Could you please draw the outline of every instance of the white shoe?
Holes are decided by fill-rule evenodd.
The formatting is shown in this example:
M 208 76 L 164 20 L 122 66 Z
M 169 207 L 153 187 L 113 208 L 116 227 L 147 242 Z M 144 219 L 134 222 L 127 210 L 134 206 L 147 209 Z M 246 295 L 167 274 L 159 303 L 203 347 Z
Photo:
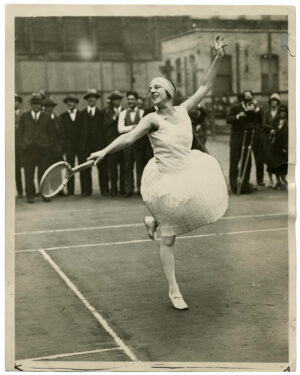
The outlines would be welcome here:
M 147 230 L 148 236 L 151 238 L 149 239 L 156 240 L 157 238 L 157 223 L 155 219 L 151 216 L 146 216 L 144 220 L 145 225 Z
M 169 298 L 170 298 L 174 308 L 176 309 L 183 310 L 188 310 L 189 308 L 185 301 L 184 300 L 182 296 L 183 295 L 179 295 L 171 296 L 169 293 Z

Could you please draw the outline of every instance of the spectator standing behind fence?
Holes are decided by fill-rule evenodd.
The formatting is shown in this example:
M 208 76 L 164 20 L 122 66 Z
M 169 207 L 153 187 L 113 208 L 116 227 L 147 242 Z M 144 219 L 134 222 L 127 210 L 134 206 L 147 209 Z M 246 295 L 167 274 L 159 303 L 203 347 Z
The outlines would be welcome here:
M 119 136 L 118 127 L 118 119 L 122 109 L 121 103 L 123 96 L 117 89 L 109 96 L 109 102 L 107 106 L 103 111 L 103 127 L 105 135 L 106 146 L 115 140 Z M 125 189 L 124 186 L 124 173 L 123 152 L 118 152 L 113 154 L 109 154 L 107 157 L 109 176 L 111 190 L 110 192 L 111 196 L 116 196 L 118 192 L 118 184 L 119 188 L 120 194 L 124 194 Z
M 83 145 L 81 141 L 82 137 L 82 121 L 80 111 L 76 108 L 79 101 L 74 95 L 70 94 L 63 99 L 63 101 L 67 108 L 67 111 L 63 112 L 60 116 L 60 121 L 63 129 L 64 151 L 67 162 L 73 167 L 75 166 L 77 157 L 78 164 L 85 162 L 85 156 L 83 148 Z M 67 195 L 74 195 L 74 175 L 69 181 L 67 187 Z M 81 193 L 85 192 L 84 191 L 84 177 L 83 172 L 80 172 L 80 179 Z
M 145 161 L 144 154 L 145 150 L 143 148 L 144 142 L 139 140 L 134 145 L 127 148 L 123 151 L 124 168 L 125 182 L 125 192 L 124 197 L 130 197 L 133 193 L 134 188 L 133 181 L 133 175 L 134 159 L 136 163 L 136 177 L 138 192 L 140 188 L 142 175 L 145 165 Z M 136 127 L 143 116 L 144 111 L 138 108 L 137 105 L 138 94 L 134 91 L 130 91 L 126 93 L 127 99 L 128 108 L 120 113 L 118 124 L 118 130 L 120 134 L 128 133 Z
M 286 190 L 287 184 L 286 175 L 287 177 L 288 161 L 288 110 L 285 105 L 281 105 L 278 110 L 278 114 L 275 119 L 273 124 L 273 128 L 270 132 L 269 138 L 270 146 L 270 151 L 269 156 L 267 160 L 267 172 L 275 174 L 276 178 L 276 185 L 273 186 L 273 189 L 282 190 Z
M 89 89 L 83 98 L 87 101 L 87 107 L 82 112 L 82 123 L 83 129 L 81 142 L 83 142 L 84 153 L 86 158 L 90 153 L 105 147 L 105 136 L 103 128 L 103 111 L 96 107 L 96 103 L 100 95 L 96 89 Z M 97 166 L 100 191 L 103 196 L 109 196 L 108 176 L 107 157 L 102 163 Z M 92 172 L 91 168 L 83 171 L 83 180 L 84 180 L 82 196 L 88 196 L 92 194 Z
M 270 134 L 273 128 L 274 128 L 274 124 L 279 115 L 280 97 L 278 93 L 272 93 L 269 99 L 269 104 L 270 108 L 266 111 L 264 115 L 263 126 L 263 132 L 264 154 L 264 160 L 267 165 L 270 158 L 271 146 L 271 139 Z M 268 188 L 272 188 L 274 186 L 273 174 L 267 169 L 269 177 L 269 181 Z
M 15 94 L 15 174 L 17 193 L 17 197 L 19 198 L 23 197 L 24 190 L 23 187 L 21 170 L 22 168 L 22 161 L 21 144 L 20 131 L 19 124 L 20 118 L 23 113 L 21 106 L 23 100 L 22 97 L 17 94 Z
M 34 179 L 35 168 L 38 167 L 38 178 L 39 182 L 44 172 L 49 165 L 49 151 L 51 144 L 51 123 L 49 117 L 42 112 L 42 98 L 40 94 L 33 94 L 30 101 L 31 108 L 32 109 L 22 115 L 20 119 L 19 125 L 23 162 L 25 173 L 26 194 L 28 203 L 34 203 L 35 192 Z M 49 199 L 44 198 L 44 201 L 49 201 Z
M 251 90 L 245 90 L 242 95 L 242 102 L 233 105 L 230 110 L 227 121 L 231 125 L 230 148 L 230 166 L 229 177 L 231 189 L 233 193 L 237 193 L 237 183 L 239 162 L 241 158 L 243 139 L 245 130 L 248 132 L 245 140 L 245 151 L 241 167 L 244 169 L 245 159 L 246 159 L 245 155 L 251 139 L 251 132 L 253 128 L 255 131 L 255 135 L 253 143 L 253 151 L 255 156 L 257 181 L 259 185 L 263 184 L 263 154 L 261 138 L 261 134 L 262 112 L 260 107 L 253 102 L 253 94 Z M 251 161 L 251 157 L 250 157 L 247 164 L 243 183 L 241 189 L 241 193 L 248 194 L 253 191 L 253 187 L 250 183 Z

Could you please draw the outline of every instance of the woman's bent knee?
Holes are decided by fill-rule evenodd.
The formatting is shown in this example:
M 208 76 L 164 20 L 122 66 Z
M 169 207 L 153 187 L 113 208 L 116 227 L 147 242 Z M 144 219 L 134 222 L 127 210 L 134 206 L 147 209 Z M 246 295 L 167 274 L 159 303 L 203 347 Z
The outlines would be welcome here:
M 176 237 L 174 236 L 162 236 L 161 239 L 163 245 L 169 246 L 173 246 L 175 242 Z

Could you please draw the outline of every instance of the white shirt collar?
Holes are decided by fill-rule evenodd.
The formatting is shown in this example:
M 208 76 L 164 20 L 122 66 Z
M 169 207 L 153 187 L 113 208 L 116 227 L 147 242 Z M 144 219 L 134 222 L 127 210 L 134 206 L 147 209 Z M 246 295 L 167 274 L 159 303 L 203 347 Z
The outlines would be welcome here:
M 32 109 L 31 111 L 31 114 L 32 118 L 38 120 L 40 116 L 41 112 L 42 111 L 36 112 L 35 113 Z
M 97 106 L 91 107 L 88 105 L 87 108 L 88 113 L 90 113 L 92 110 L 92 115 L 94 116 L 95 115 L 96 107 Z
M 72 112 L 70 111 L 72 110 L 68 109 L 68 113 L 71 114 L 76 114 L 77 112 L 77 108 L 74 108 Z

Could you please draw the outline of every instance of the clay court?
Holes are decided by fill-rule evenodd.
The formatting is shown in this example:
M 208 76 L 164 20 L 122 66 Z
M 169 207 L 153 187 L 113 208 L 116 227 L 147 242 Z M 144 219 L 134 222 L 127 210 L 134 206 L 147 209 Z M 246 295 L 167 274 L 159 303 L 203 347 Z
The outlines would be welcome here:
M 39 197 L 33 205 L 17 199 L 16 212 L 16 363 L 21 369 L 26 367 L 26 363 L 44 363 L 47 368 L 62 361 L 142 362 L 218 362 L 271 363 L 288 363 L 288 238 L 287 193 L 263 188 L 251 195 L 231 196 L 228 211 L 220 221 L 178 238 L 176 248 L 178 280 L 190 310 L 178 311 L 173 309 L 167 295 L 167 285 L 159 261 L 159 243 L 148 240 L 143 224 L 143 219 L 147 211 L 138 195 L 131 198 L 102 198 L 97 192 L 91 197 L 58 197 L 50 203 L 43 203 Z M 223 142 L 209 146 L 217 154 L 225 150 Z M 224 151 L 223 163 L 227 165 Z

